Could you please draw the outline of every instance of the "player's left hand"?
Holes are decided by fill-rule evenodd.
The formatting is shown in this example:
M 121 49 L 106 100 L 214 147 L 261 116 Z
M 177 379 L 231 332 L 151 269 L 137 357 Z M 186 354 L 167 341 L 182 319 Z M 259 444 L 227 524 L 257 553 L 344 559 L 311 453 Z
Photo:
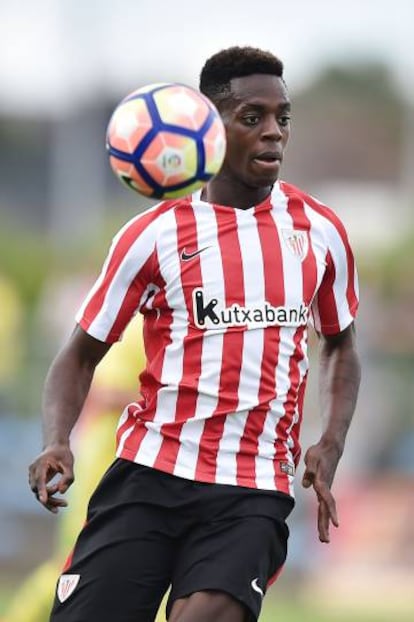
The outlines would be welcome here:
M 321 441 L 308 449 L 305 455 L 304 460 L 306 466 L 302 481 L 303 488 L 313 487 L 317 496 L 318 502 L 318 525 L 319 541 L 326 543 L 330 542 L 329 528 L 331 523 L 337 528 L 339 524 L 335 500 L 331 491 L 331 487 L 339 460 L 340 454 L 336 448 L 324 446 Z

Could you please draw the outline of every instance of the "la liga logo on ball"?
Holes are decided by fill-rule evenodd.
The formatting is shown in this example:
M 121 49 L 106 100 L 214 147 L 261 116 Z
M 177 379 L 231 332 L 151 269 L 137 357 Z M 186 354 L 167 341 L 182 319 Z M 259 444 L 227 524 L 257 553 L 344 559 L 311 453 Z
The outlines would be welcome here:
M 107 130 L 106 143 L 110 164 L 117 177 L 130 188 L 143 195 L 157 199 L 166 199 L 177 198 L 191 193 L 204 186 L 221 168 L 224 158 L 226 146 L 225 128 L 217 110 L 211 101 L 199 92 L 185 85 L 176 83 L 150 84 L 127 95 L 115 109 L 109 122 Z

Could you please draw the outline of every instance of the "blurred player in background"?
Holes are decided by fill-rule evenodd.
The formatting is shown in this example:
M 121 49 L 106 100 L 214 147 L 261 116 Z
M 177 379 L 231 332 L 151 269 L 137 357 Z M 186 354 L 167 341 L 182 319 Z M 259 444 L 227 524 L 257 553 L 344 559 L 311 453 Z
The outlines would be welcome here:
M 59 573 L 70 549 L 84 522 L 89 498 L 103 474 L 113 460 L 114 448 L 114 433 L 120 411 L 127 402 L 135 397 L 137 384 L 138 371 L 143 369 L 145 362 L 141 333 L 142 329 L 141 315 L 137 315 L 130 323 L 125 331 L 121 342 L 116 344 L 97 368 L 87 399 L 82 410 L 82 416 L 71 440 L 72 448 L 76 458 L 76 471 L 77 485 L 69 490 L 70 511 L 60 514 L 53 554 L 29 575 L 13 596 L 1 622 L 44 622 L 49 618 L 51 600 L 53 596 L 55 578 Z
M 24 327 L 24 314 L 22 301 L 16 286 L 11 279 L 0 271 L 0 289 L 1 311 L 0 334 L 0 412 L 7 412 L 9 408 L 9 397 L 13 392 L 25 352 L 24 344 L 25 340 L 23 331 Z
M 331 488 L 356 403 L 360 374 L 353 323 L 358 307 L 355 263 L 343 225 L 331 210 L 289 183 L 277 181 L 290 130 L 290 104 L 280 60 L 266 51 L 237 47 L 221 51 L 207 61 L 201 73 L 200 90 L 216 104 L 226 126 L 227 152 L 221 172 L 197 195 L 161 203 L 131 220 L 116 236 L 100 277 L 77 314 L 77 328 L 52 364 L 44 387 L 44 450 L 30 467 L 30 485 L 41 504 L 54 513 L 67 503 L 59 496 L 73 483 L 73 458 L 68 438 L 86 399 L 95 368 L 138 310 L 144 317 L 144 339 L 147 363 L 141 378 L 140 396 L 123 410 L 117 429 L 117 457 L 92 496 L 85 525 L 59 579 L 51 619 L 55 622 L 153 621 L 162 597 L 171 584 L 166 614 L 170 622 L 239 622 L 258 619 L 265 590 L 278 574 L 286 559 L 288 531 L 285 521 L 294 506 L 294 477 L 300 454 L 299 434 L 308 366 L 306 350 L 308 321 L 312 321 L 320 339 L 320 389 L 323 426 L 320 441 L 306 451 L 303 485 L 314 489 L 318 500 L 318 531 L 321 542 L 329 542 L 329 524 L 339 525 Z

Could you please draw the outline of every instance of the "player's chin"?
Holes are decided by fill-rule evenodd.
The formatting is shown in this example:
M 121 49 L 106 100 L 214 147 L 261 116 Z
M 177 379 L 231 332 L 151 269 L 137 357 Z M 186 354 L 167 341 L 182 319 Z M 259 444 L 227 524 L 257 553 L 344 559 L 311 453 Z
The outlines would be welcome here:
M 271 186 L 277 181 L 279 176 L 278 171 L 277 173 L 269 174 L 255 175 L 253 179 L 251 184 L 253 187 L 260 188 Z
M 258 188 L 261 188 L 273 185 L 278 179 L 281 166 L 281 161 L 273 162 L 271 166 L 255 166 L 251 172 L 251 181 L 254 186 Z

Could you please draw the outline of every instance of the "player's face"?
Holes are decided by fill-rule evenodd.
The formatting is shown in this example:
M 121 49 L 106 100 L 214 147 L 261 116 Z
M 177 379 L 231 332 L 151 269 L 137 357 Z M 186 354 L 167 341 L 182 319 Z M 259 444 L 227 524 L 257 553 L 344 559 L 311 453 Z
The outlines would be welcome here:
M 233 79 L 231 83 L 232 97 L 221 112 L 226 127 L 227 139 L 227 150 L 222 172 L 226 174 L 227 179 L 232 178 L 252 188 L 261 188 L 272 185 L 278 178 L 285 148 L 288 141 L 290 130 L 290 103 L 285 85 L 277 76 L 256 74 L 250 76 Z

